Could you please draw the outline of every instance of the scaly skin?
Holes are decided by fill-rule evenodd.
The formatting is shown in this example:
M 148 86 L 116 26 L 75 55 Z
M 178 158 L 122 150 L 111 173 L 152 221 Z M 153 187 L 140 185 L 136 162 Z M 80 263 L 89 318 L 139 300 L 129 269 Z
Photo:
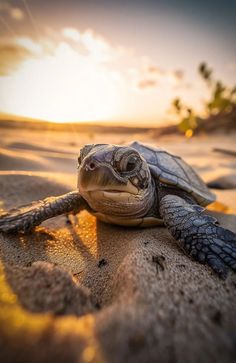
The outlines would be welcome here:
M 20 208 L 11 210 L 9 212 L 0 214 L 0 232 L 10 233 L 25 232 L 29 231 L 43 222 L 43 221 L 61 214 L 72 213 L 78 213 L 84 207 L 85 203 L 84 199 L 79 195 L 78 191 L 72 191 L 72 192 L 56 197 L 50 197 L 43 200 L 37 201 L 25 206 L 21 206 Z
M 230 266 L 236 272 L 236 235 L 232 232 L 217 225 L 217 220 L 210 216 L 203 214 L 204 208 L 198 205 L 188 203 L 183 199 L 175 195 L 165 195 L 160 202 L 160 212 L 166 226 L 172 235 L 186 253 L 201 263 L 207 263 L 214 271 L 218 273 L 221 278 L 226 278 Z

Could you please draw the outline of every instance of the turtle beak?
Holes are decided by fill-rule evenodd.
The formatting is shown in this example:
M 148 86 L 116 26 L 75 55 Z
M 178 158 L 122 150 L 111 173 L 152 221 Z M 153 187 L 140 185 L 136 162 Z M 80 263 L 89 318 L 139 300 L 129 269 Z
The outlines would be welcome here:
M 81 193 L 101 190 L 102 191 L 106 190 L 107 191 L 111 190 L 114 191 L 125 191 L 136 195 L 138 191 L 137 188 L 132 185 L 126 178 L 121 178 L 118 174 L 117 176 L 110 165 L 104 165 L 104 163 L 100 164 L 96 159 L 90 158 L 84 161 L 81 165 L 78 170 L 78 188 Z

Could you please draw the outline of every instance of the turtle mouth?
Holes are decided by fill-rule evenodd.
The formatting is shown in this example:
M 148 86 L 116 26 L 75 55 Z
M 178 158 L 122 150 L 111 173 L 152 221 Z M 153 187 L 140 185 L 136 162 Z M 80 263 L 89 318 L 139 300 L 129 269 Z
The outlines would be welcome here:
M 94 186 L 93 188 L 89 188 L 86 190 L 85 197 L 86 200 L 86 193 L 90 200 L 94 200 L 107 201 L 107 203 L 125 203 L 125 204 L 135 200 L 138 198 L 139 200 L 139 192 L 137 188 L 130 182 L 129 181 L 126 185 L 108 186 L 104 187 Z
M 127 191 L 113 190 L 114 189 L 109 190 L 105 189 L 105 190 L 98 189 L 98 190 L 89 191 L 87 192 L 91 199 L 112 201 L 117 203 L 128 202 L 135 199 L 135 201 L 138 197 L 138 193 L 132 193 Z
M 120 195 L 120 196 L 124 195 L 128 196 L 129 195 L 137 195 L 138 193 L 138 189 L 135 187 L 129 182 L 126 186 L 117 186 L 117 189 L 113 188 L 99 188 L 99 186 L 96 188 L 92 188 L 90 191 L 89 188 L 86 192 L 90 194 L 97 193 L 101 193 L 105 196 L 107 196 Z

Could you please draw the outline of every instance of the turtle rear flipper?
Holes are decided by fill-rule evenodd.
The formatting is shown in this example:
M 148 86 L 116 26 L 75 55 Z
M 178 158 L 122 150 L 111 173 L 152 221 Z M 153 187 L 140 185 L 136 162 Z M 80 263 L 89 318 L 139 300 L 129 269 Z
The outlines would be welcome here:
M 229 267 L 236 271 L 236 234 L 217 225 L 217 220 L 209 215 L 203 214 L 204 208 L 198 205 L 194 205 L 187 202 L 183 199 L 174 195 L 165 195 L 160 202 L 160 211 L 165 224 L 172 235 L 179 243 L 186 253 L 201 263 L 207 263 L 214 271 L 218 273 L 221 278 L 226 278 L 229 268 Z
M 46 220 L 55 216 L 67 213 L 76 213 L 83 209 L 84 204 L 84 200 L 76 190 L 61 196 L 53 197 L 49 197 L 43 200 L 35 201 L 30 204 L 22 206 L 17 209 L 13 209 L 5 213 L 0 214 L 0 232 L 10 233 L 25 232 L 29 231 Z

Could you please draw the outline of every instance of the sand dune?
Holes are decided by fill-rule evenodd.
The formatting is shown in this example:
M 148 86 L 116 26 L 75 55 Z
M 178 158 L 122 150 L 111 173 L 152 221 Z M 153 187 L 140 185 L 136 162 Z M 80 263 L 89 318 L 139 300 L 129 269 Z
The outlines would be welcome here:
M 31 234 L 24 236 L 0 236 L 1 272 L 0 320 L 0 356 L 2 362 L 74 362 L 151 363 L 158 362 L 231 362 L 235 360 L 236 299 L 235 274 L 231 273 L 226 281 L 222 281 L 207 267 L 191 260 L 178 247 L 165 228 L 135 229 L 102 224 L 85 211 L 74 217 L 70 217 L 71 225 L 64 216 L 46 221 Z M 76 158 L 69 154 L 74 147 L 64 142 L 63 154 L 57 151 L 53 142 L 40 148 L 40 132 L 37 144 L 28 144 L 19 137 L 8 135 L 12 142 L 3 147 L 0 162 L 0 185 L 1 209 L 6 209 L 51 195 L 60 195 L 76 187 Z M 186 158 L 208 182 L 217 177 L 236 173 L 233 157 L 212 154 L 211 149 L 220 140 L 212 137 L 207 141 L 200 138 L 188 142 L 181 139 L 161 139 L 158 144 Z M 222 225 L 236 232 L 236 218 L 235 214 L 236 197 L 234 189 L 216 191 L 220 201 L 211 208 Z M 124 135 L 125 142 L 134 137 Z M 228 147 L 234 147 L 233 143 L 228 142 Z M 145 139 L 150 142 L 155 143 L 154 139 Z M 223 136 L 221 143 L 226 142 Z
M 30 154 L 26 154 L 5 149 L 1 148 L 0 151 L 0 164 L 1 170 L 47 170 L 47 161 L 44 160 L 38 156 Z
M 76 169 L 77 157 L 75 154 L 65 153 L 60 153 L 53 151 L 43 151 L 35 149 L 34 153 L 26 149 L 18 151 L 5 148 L 0 148 L 0 164 L 1 170 L 13 170 L 48 171 L 52 171 L 72 172 Z
M 51 147 L 50 148 L 39 146 L 41 145 L 36 145 L 28 143 L 18 142 L 13 142 L 7 145 L 7 147 L 11 149 L 29 150 L 34 151 L 38 151 L 53 153 L 63 153 L 74 154 L 68 151 L 65 151 Z

